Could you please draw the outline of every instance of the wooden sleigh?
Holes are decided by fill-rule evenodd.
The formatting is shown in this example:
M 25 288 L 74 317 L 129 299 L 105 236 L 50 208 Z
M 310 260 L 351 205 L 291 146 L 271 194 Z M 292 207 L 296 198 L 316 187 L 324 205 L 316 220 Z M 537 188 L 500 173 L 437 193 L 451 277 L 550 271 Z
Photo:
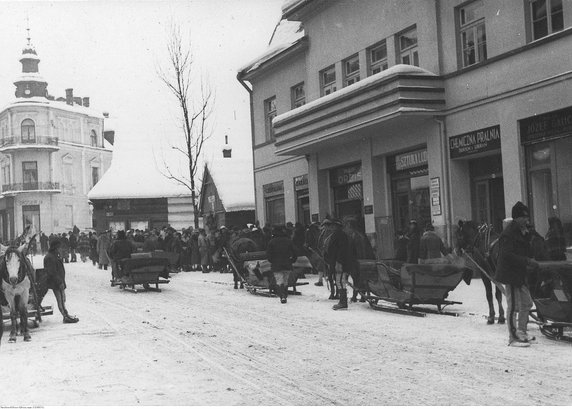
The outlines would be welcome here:
M 236 272 L 242 283 L 249 293 L 256 295 L 271 297 L 276 297 L 274 289 L 275 285 L 270 264 L 266 258 L 266 252 L 254 252 L 238 254 L 233 256 L 225 247 L 224 252 L 232 268 Z M 302 272 L 311 267 L 309 260 L 303 256 L 298 258 L 294 264 L 287 284 L 288 288 L 288 294 L 293 295 L 301 295 L 297 287 L 310 284 L 307 282 L 298 282 L 298 279 Z
M 132 255 L 132 258 L 126 259 L 122 259 L 118 264 L 111 260 L 112 272 L 111 287 L 118 286 L 122 289 L 136 293 L 139 291 L 134 286 L 141 285 L 145 291 L 150 291 L 161 292 L 159 284 L 169 284 L 169 259 L 162 257 L 152 257 L 152 253 L 137 253 Z
M 394 260 L 377 261 L 373 260 L 359 260 L 360 277 L 366 288 L 358 289 L 373 309 L 395 313 L 422 317 L 429 313 L 436 313 L 456 316 L 457 314 L 443 311 L 445 307 L 462 303 L 455 301 L 451 301 L 447 299 L 449 292 L 455 289 L 463 279 L 468 285 L 472 276 L 472 271 L 468 269 L 459 267 L 452 264 L 408 264 Z M 430 305 L 437 306 L 436 310 L 420 307 L 420 305 Z

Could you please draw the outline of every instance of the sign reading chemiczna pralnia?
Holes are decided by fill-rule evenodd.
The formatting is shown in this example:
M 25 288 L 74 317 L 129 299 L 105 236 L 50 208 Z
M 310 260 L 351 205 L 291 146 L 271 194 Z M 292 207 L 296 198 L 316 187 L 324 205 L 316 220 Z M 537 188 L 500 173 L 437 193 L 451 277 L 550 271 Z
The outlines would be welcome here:
M 450 157 L 453 159 L 462 157 L 474 154 L 493 150 L 500 149 L 501 145 L 500 134 L 500 125 L 496 125 L 490 127 L 455 136 L 450 137 L 449 141 L 450 151 Z
M 522 144 L 537 142 L 572 135 L 572 107 L 567 108 L 547 113 L 524 119 L 520 121 L 520 133 Z

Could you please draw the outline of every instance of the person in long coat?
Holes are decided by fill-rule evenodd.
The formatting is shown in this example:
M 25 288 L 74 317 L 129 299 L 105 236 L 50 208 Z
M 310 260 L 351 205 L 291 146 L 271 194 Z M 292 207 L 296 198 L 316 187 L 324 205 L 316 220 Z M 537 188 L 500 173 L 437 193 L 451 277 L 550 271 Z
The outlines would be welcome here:
M 111 239 L 107 231 L 100 234 L 98 239 L 97 248 L 99 258 L 98 263 L 99 264 L 98 268 L 101 269 L 107 270 L 107 268 L 110 263 L 109 257 L 108 256 L 108 252 L 111 246 Z
M 76 323 L 80 320 L 78 318 L 69 314 L 66 307 L 66 297 L 65 292 L 66 286 L 64 265 L 60 254 L 61 242 L 56 239 L 51 242 L 48 252 L 43 261 L 43 265 L 47 275 L 47 287 L 52 290 L 56 299 L 58 306 L 58 308 L 62 315 L 64 323 Z
M 199 238 L 199 234 L 197 231 L 193 231 L 190 241 L 191 251 L 191 266 L 193 271 L 198 271 L 202 268 L 200 268 L 201 262 L 201 257 L 199 249 L 198 238 Z
M 94 267 L 97 263 L 99 258 L 98 251 L 98 241 L 97 237 L 95 233 L 90 232 L 89 234 L 90 254 L 90 258 L 92 261 Z
M 411 219 L 409 226 L 409 230 L 407 236 L 408 241 L 407 244 L 407 263 L 416 264 L 418 263 L 420 246 L 420 239 L 421 237 L 417 222 L 417 221 Z
M 200 255 L 200 262 L 203 273 L 209 273 L 208 268 L 210 261 L 210 254 L 209 243 L 204 229 L 199 230 L 198 243 L 198 247 Z

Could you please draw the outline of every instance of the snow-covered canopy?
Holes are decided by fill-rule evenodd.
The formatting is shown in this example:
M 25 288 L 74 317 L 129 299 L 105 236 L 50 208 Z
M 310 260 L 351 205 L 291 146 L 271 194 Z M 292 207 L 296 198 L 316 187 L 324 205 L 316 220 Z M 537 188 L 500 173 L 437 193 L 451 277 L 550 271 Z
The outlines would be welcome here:
M 146 165 L 135 166 L 131 163 L 123 161 L 114 160 L 111 166 L 101 179 L 88 194 L 88 200 L 115 199 L 137 199 L 150 198 L 181 197 L 190 196 L 190 191 L 185 187 L 175 182 L 168 179 L 156 169 L 152 162 Z
M 374 83 L 383 81 L 392 76 L 400 74 L 426 76 L 436 76 L 436 74 L 424 69 L 412 65 L 398 64 L 378 73 L 368 77 L 358 82 L 341 89 L 328 95 L 315 100 L 295 109 L 286 112 L 274 118 L 273 123 L 275 125 L 285 120 L 298 115 L 307 111 L 310 111 L 320 106 L 343 97 L 349 94 L 360 92 L 360 90 Z
M 303 27 L 301 23 L 295 21 L 281 20 L 276 27 L 270 41 L 268 49 L 261 55 L 238 70 L 241 73 L 246 74 L 259 68 L 263 64 L 268 61 L 297 44 L 305 35 Z
M 207 167 L 217 189 L 218 194 L 227 212 L 251 210 L 255 210 L 254 191 L 254 182 L 252 161 L 246 158 L 237 157 L 229 158 L 218 157 L 207 163 Z
M 282 8 L 282 13 L 285 17 L 286 16 L 294 10 L 296 9 L 305 3 L 308 3 L 313 0 L 287 0 L 283 3 Z

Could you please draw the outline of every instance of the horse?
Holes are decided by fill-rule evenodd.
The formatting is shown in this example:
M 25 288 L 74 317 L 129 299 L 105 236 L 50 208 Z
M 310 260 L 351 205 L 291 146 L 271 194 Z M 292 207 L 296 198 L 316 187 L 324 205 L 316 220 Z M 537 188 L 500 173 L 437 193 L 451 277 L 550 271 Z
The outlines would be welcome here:
M 16 342 L 18 331 L 17 319 L 20 314 L 20 331 L 23 336 L 24 341 L 29 342 L 31 338 L 28 328 L 28 305 L 31 283 L 30 276 L 33 276 L 33 269 L 31 265 L 24 256 L 24 250 L 28 244 L 25 244 L 18 248 L 14 247 L 8 247 L 5 252 L 0 262 L 0 277 L 2 286 L 2 290 L 10 308 L 11 328 L 9 339 L 10 343 Z M 0 320 L 0 342 L 3 334 L 3 320 Z
M 486 295 L 489 307 L 489 314 L 487 318 L 487 324 L 491 325 L 495 323 L 495 309 L 493 299 L 492 285 L 494 278 L 498 256 L 499 247 L 498 244 L 498 236 L 494 231 L 492 225 L 485 224 L 479 225 L 473 221 L 465 221 L 459 220 L 456 241 L 456 249 L 459 254 L 464 254 L 469 266 L 475 271 L 481 272 L 482 281 L 485 287 Z M 502 297 L 503 293 L 499 285 L 495 283 L 496 288 L 495 295 L 498 305 L 499 314 L 498 319 L 498 324 L 504 324 L 506 321 L 504 311 L 502 304 Z

